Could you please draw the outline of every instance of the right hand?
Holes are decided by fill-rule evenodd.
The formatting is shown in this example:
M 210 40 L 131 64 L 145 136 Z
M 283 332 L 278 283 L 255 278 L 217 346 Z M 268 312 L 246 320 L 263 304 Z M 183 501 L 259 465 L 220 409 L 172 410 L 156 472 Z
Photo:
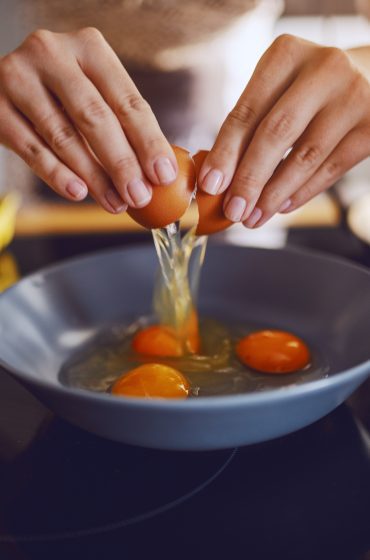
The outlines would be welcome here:
M 90 27 L 72 33 L 55 33 L 44 30 L 35 31 L 13 52 L 0 59 L 0 142 L 18 154 L 36 174 L 60 195 L 70 200 L 78 201 L 84 199 L 88 193 L 107 211 L 117 213 L 127 209 L 127 205 L 138 209 L 149 203 L 152 195 L 152 185 L 172 183 L 176 177 L 178 168 L 173 151 L 163 134 L 147 102 L 143 99 L 118 58 L 98 30 Z

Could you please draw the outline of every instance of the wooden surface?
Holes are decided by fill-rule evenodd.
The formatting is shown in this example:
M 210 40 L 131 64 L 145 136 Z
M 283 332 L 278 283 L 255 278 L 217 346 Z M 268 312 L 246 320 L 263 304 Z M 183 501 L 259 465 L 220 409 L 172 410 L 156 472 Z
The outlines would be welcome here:
M 56 204 L 44 203 L 33 206 L 26 206 L 20 209 L 16 222 L 16 236 L 50 235 L 55 234 L 82 234 L 124 232 L 128 233 L 144 231 L 142 227 L 135 223 L 127 214 L 113 215 L 106 212 L 96 205 L 70 204 Z M 339 223 L 340 215 L 338 207 L 328 195 L 324 194 L 310 202 L 302 208 L 291 214 L 278 216 L 279 224 L 289 227 L 316 227 L 323 226 L 334 227 Z M 197 223 L 197 206 L 192 206 L 182 220 L 182 226 L 187 228 Z

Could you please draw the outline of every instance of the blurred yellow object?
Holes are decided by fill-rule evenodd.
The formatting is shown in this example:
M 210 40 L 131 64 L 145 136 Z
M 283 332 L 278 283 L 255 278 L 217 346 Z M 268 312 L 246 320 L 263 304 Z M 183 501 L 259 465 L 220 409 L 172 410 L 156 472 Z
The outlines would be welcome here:
M 17 210 L 18 210 L 20 201 L 19 196 L 13 193 L 7 193 L 4 197 L 0 198 L 0 252 L 9 244 L 12 239 L 14 235 L 16 219 Z
M 19 278 L 19 274 L 17 266 L 15 261 L 12 255 L 8 253 L 3 253 L 5 254 L 0 255 L 0 293 L 6 289 L 16 282 Z

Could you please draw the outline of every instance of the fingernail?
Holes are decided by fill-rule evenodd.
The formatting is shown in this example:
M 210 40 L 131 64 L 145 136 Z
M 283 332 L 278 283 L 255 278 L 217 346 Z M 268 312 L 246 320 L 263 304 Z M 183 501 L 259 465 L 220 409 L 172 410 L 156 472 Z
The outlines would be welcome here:
M 278 211 L 280 213 L 281 213 L 287 210 L 291 205 L 291 199 L 287 199 L 281 206 Z
M 132 179 L 127 186 L 128 193 L 134 203 L 136 207 L 142 207 L 146 205 L 151 199 L 151 193 L 141 179 Z
M 245 225 L 249 228 L 253 228 L 257 222 L 261 219 L 262 215 L 262 210 L 257 207 L 256 206 L 246 222 L 244 222 L 244 226 Z
M 76 180 L 71 180 L 68 184 L 66 188 L 67 192 L 77 200 L 81 200 L 87 196 L 88 192 L 87 186 L 84 184 Z
M 216 169 L 211 169 L 206 176 L 201 185 L 203 190 L 208 193 L 212 195 L 216 195 L 222 183 L 223 177 L 223 173 Z
M 246 202 L 244 198 L 237 196 L 233 196 L 226 206 L 225 211 L 225 216 L 230 220 L 234 222 L 240 221 L 246 209 Z
M 157 175 L 158 179 L 161 184 L 165 184 L 172 183 L 176 178 L 176 172 L 171 162 L 168 158 L 164 157 L 159 157 L 154 164 L 154 168 Z
M 105 198 L 107 202 L 114 212 L 122 212 L 122 211 L 127 209 L 127 204 L 125 203 L 124 202 L 116 191 L 112 189 L 109 189 L 105 194 Z

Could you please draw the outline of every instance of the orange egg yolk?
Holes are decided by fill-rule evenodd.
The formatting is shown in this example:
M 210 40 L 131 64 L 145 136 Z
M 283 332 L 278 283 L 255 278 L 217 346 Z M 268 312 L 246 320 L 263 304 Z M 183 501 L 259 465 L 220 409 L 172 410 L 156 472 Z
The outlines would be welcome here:
M 132 341 L 132 347 L 134 351 L 140 354 L 153 356 L 172 357 L 177 357 L 182 356 L 186 353 L 194 354 L 200 352 L 200 339 L 199 335 L 197 314 L 194 310 L 190 315 L 188 320 L 184 326 L 182 332 L 178 333 L 173 328 L 163 325 L 152 325 L 136 333 Z
M 250 334 L 239 341 L 236 347 L 236 353 L 241 362 L 250 367 L 258 371 L 266 373 L 280 374 L 289 373 L 300 370 L 307 366 L 310 362 L 311 357 L 310 352 L 306 344 L 298 337 L 288 332 L 277 330 L 262 330 Z
M 153 325 L 136 333 L 132 341 L 132 346 L 135 351 L 140 354 L 155 356 L 164 356 L 177 357 L 183 355 L 183 350 L 181 342 L 176 336 L 173 330 L 168 327 L 161 325 Z
M 160 364 L 147 364 L 138 367 L 123 375 L 114 383 L 111 390 L 112 394 L 133 397 L 157 398 L 184 399 L 188 396 L 189 390 L 189 383 L 179 370 Z

